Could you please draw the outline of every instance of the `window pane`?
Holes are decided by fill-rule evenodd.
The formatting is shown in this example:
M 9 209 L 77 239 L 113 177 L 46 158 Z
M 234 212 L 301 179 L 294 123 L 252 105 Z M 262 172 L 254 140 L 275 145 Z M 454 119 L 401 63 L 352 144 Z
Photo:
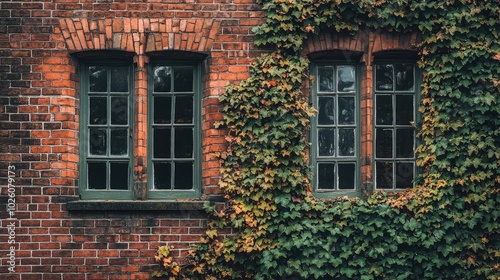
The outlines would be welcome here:
M 128 129 L 115 129 L 111 130 L 111 155 L 127 155 L 128 151 L 128 143 L 127 139 Z
M 190 67 L 178 67 L 174 68 L 174 91 L 177 92 L 192 92 L 193 90 L 193 69 Z
M 413 163 L 409 163 L 397 162 L 396 165 L 396 188 L 412 188 L 413 186 L 414 172 L 414 165 Z
M 169 96 L 155 96 L 154 99 L 154 123 L 157 124 L 166 124 L 171 123 L 171 104 L 172 98 Z
M 167 189 L 171 189 L 171 163 L 165 162 L 155 162 L 154 165 L 154 188 L 156 189 L 160 189 L 164 190 Z
M 351 189 L 351 190 L 355 189 L 355 164 L 353 163 L 348 163 L 346 164 L 338 164 L 338 168 L 339 184 L 338 188 L 341 189 Z
M 414 64 L 395 64 L 396 76 L 396 90 L 399 91 L 413 91 L 414 89 Z
M 153 153 L 155 158 L 170 158 L 171 156 L 171 151 L 170 153 L 171 145 L 171 129 L 169 128 L 155 128 L 153 134 L 154 132 L 154 151 Z
M 193 188 L 193 163 L 191 162 L 176 162 L 175 165 L 175 176 L 174 189 L 182 189 L 184 190 Z
M 335 144 L 334 139 L 335 133 L 335 129 L 318 129 L 318 142 L 319 156 L 334 156 L 335 154 Z
M 89 106 L 89 123 L 92 124 L 106 124 L 107 122 L 107 98 L 105 97 L 90 97 Z
M 111 123 L 114 124 L 123 125 L 127 125 L 128 123 L 128 97 L 127 97 L 121 96 L 123 97 L 112 97 L 111 100 Z
M 396 157 L 399 158 L 413 158 L 414 156 L 414 142 L 415 138 L 414 135 L 414 131 L 413 127 L 408 129 L 397 129 L 396 132 Z
M 411 123 L 414 119 L 414 106 L 413 95 L 396 95 L 396 124 L 401 125 L 410 125 Z
M 92 92 L 106 92 L 107 90 L 107 72 L 105 67 L 99 66 L 89 66 L 89 91 Z
M 388 95 L 376 95 L 376 124 L 379 125 L 392 125 L 393 123 L 393 115 L 392 96 Z
M 318 100 L 318 105 L 319 109 L 318 114 L 318 124 L 323 125 L 334 124 L 335 122 L 335 108 L 334 97 L 329 96 L 327 97 L 319 97 Z
M 326 66 L 324 67 L 318 67 L 318 83 L 319 89 L 317 89 L 321 92 L 333 92 L 334 90 L 334 69 L 335 68 Z
M 354 156 L 355 152 L 355 144 L 354 129 L 339 129 L 339 137 L 338 141 L 339 151 L 339 156 Z
M 128 92 L 128 69 L 126 68 L 115 68 L 111 69 L 111 92 Z
M 91 189 L 106 189 L 106 177 L 107 179 L 106 163 L 98 162 L 89 162 L 87 166 L 87 172 L 88 176 L 87 178 L 88 184 L 88 188 Z
M 193 154 L 193 129 L 191 128 L 176 128 L 175 131 L 175 158 L 192 158 Z
M 354 91 L 355 87 L 355 74 L 354 67 L 352 66 L 340 66 L 337 68 L 338 76 L 337 74 L 338 84 L 338 91 L 341 92 L 349 92 Z
M 379 158 L 392 158 L 392 148 L 393 142 L 392 129 L 378 128 L 376 130 L 376 157 Z
M 171 67 L 165 66 L 159 66 L 154 68 L 154 92 L 170 92 L 171 90 L 171 74 L 172 70 Z
M 91 128 L 89 131 L 89 151 L 91 155 L 106 155 L 107 144 L 106 129 Z
M 113 162 L 111 163 L 110 164 L 110 189 L 117 190 L 128 190 L 128 163 L 124 162 L 118 162 L 120 163 Z
M 339 112 L 338 120 L 339 124 L 354 124 L 355 122 L 355 101 L 354 97 L 339 97 L 338 100 L 338 114 Z
M 376 65 L 376 90 L 383 91 L 392 91 L 393 89 L 393 82 L 394 72 L 393 65 L 389 64 L 384 64 L 386 65 Z
M 321 190 L 334 190 L 335 188 L 335 174 L 334 170 L 335 166 L 333 163 L 322 163 L 318 164 L 318 189 Z
M 392 189 L 393 187 L 393 163 L 391 162 L 377 162 L 376 165 L 376 185 L 377 189 Z
M 192 95 L 189 95 L 185 96 L 176 96 L 175 101 L 175 123 L 192 123 L 193 119 L 193 97 Z

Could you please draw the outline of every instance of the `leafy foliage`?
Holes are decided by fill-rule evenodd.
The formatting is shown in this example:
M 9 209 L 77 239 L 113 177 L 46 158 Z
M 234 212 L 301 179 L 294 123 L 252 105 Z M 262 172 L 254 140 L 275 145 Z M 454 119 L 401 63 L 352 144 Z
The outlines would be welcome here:
M 450 0 L 446 1 L 364 0 L 260 0 L 266 13 L 266 23 L 255 28 L 256 44 L 273 46 L 275 50 L 256 59 L 251 70 L 251 77 L 238 85 L 229 87 L 221 98 L 225 120 L 219 125 L 227 131 L 228 150 L 220 155 L 222 162 L 222 177 L 219 184 L 227 200 L 226 208 L 206 207 L 213 214 L 205 237 L 192 251 L 192 270 L 184 276 L 193 279 L 282 279 L 288 277 L 312 279 L 500 279 L 500 172 L 500 17 L 500 2 L 494 1 Z M 365 28 L 399 32 L 421 32 L 420 63 L 423 73 L 421 114 L 423 118 L 419 133 L 421 144 L 417 149 L 417 163 L 422 170 L 416 188 L 392 195 L 379 191 L 367 200 L 340 198 L 333 200 L 318 200 L 311 195 L 307 135 L 309 119 L 314 112 L 301 92 L 307 73 L 308 61 L 300 56 L 300 50 L 308 33 L 316 33 L 325 28 L 333 28 L 340 32 L 353 32 Z M 221 235 L 221 229 L 232 228 L 237 233 L 230 235 Z

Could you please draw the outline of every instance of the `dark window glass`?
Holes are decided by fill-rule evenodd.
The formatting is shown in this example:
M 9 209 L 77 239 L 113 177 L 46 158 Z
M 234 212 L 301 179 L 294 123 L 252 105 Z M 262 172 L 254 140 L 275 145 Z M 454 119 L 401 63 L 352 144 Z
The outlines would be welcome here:
M 106 182 L 107 176 L 106 163 L 102 162 L 89 162 L 87 165 L 87 175 L 88 188 L 96 190 L 101 189 L 106 189 Z
M 128 123 L 128 114 L 129 108 L 128 101 L 128 97 L 124 96 L 119 96 L 121 97 L 111 97 L 111 124 L 122 125 L 127 125 Z
M 339 134 L 338 144 L 339 150 L 339 156 L 354 156 L 355 154 L 355 142 L 354 129 L 346 129 L 342 128 L 338 130 Z
M 107 72 L 105 67 L 103 66 L 90 66 L 89 69 L 89 91 L 92 92 L 106 92 L 107 90 Z
M 353 97 L 339 97 L 338 100 L 338 112 L 339 114 L 338 119 L 338 123 L 341 125 L 353 125 L 355 122 L 355 98 Z
M 128 181 L 129 175 L 128 166 L 128 162 L 111 162 L 110 165 L 110 189 L 113 190 L 127 190 L 128 188 Z
M 396 90 L 399 91 L 413 91 L 414 89 L 414 64 L 395 64 L 396 76 Z
M 323 125 L 335 124 L 335 100 L 333 96 L 328 96 L 324 97 L 319 97 L 318 100 L 319 109 L 318 116 L 318 124 Z
M 392 125 L 393 123 L 393 117 L 392 96 L 390 95 L 377 95 L 376 98 L 376 124 L 379 125 Z
M 89 123 L 92 124 L 106 124 L 107 122 L 107 97 L 98 96 L 100 97 L 94 96 L 96 97 L 90 97 L 89 104 Z
M 317 174 L 318 178 L 318 189 L 321 190 L 334 190 L 335 188 L 335 164 L 331 163 L 319 163 L 318 166 L 318 170 Z
M 171 129 L 169 128 L 156 128 L 154 131 L 154 157 L 157 158 L 170 158 L 171 156 Z
M 412 128 L 405 129 L 407 128 L 403 129 L 396 129 L 396 157 L 399 158 L 413 158 L 414 156 L 414 140 L 415 138 L 414 133 L 414 129 Z
M 412 124 L 410 123 L 414 121 L 414 100 L 413 102 L 414 96 L 412 95 L 396 95 L 396 124 L 399 125 L 410 125 Z
M 322 67 L 318 67 L 318 90 L 321 92 L 333 92 L 334 90 L 334 67 L 326 66 Z
M 384 128 L 377 128 L 376 131 L 376 140 L 375 138 L 376 146 L 376 157 L 379 158 L 392 158 L 393 156 L 392 152 L 393 138 L 392 129 Z
M 193 163 L 191 162 L 176 162 L 175 165 L 175 181 L 174 183 L 175 189 L 184 190 L 188 190 L 193 188 Z
M 193 132 L 192 128 L 181 128 L 179 127 L 175 129 L 175 157 L 178 158 L 192 158 L 193 154 Z
M 171 163 L 167 162 L 155 162 L 154 165 L 154 187 L 155 189 L 166 190 L 170 190 L 171 188 Z
M 171 82 L 172 68 L 168 66 L 159 66 L 154 68 L 154 92 L 170 92 L 171 90 Z
M 393 187 L 393 164 L 394 163 L 390 162 L 378 161 L 380 162 L 376 162 L 376 180 L 377 188 L 380 189 L 392 189 Z
M 127 155 L 128 151 L 128 129 L 112 129 L 111 132 L 111 155 Z
M 412 188 L 413 186 L 413 180 L 415 175 L 414 172 L 414 163 L 401 162 L 397 162 L 396 165 L 396 188 Z
M 318 129 L 318 144 L 319 156 L 334 156 L 335 154 L 335 129 Z
M 178 67 L 174 68 L 174 91 L 177 92 L 192 92 L 193 90 L 193 69 L 190 67 Z
M 350 92 L 355 90 L 355 71 L 353 66 L 339 66 L 337 67 L 337 71 L 338 91 L 341 92 Z
M 128 68 L 112 68 L 111 71 L 111 92 L 128 92 L 128 86 L 129 82 L 128 81 Z
M 383 65 L 376 65 L 376 90 L 381 91 L 392 91 L 394 88 L 393 84 L 394 76 L 394 68 L 392 64 L 387 64 Z
M 107 140 L 106 129 L 97 128 L 93 128 L 89 130 L 89 151 L 90 155 L 106 155 L 107 147 Z
M 175 122 L 178 123 L 192 123 L 193 119 L 193 97 L 192 95 L 188 95 L 186 96 L 177 96 L 175 99 Z
M 171 107 L 172 97 L 168 96 L 155 96 L 154 99 L 154 123 L 157 124 L 169 124 L 171 121 Z
M 355 189 L 355 164 L 353 163 L 339 163 L 338 166 L 339 181 L 339 185 L 338 188 L 341 189 L 351 190 Z

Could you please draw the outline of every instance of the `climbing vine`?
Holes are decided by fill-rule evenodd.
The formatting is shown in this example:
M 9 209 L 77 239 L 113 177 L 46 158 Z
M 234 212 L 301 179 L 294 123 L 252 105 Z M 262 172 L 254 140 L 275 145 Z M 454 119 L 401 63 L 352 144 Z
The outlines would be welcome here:
M 227 201 L 225 207 L 206 206 L 211 215 L 206 234 L 191 252 L 191 265 L 178 276 L 193 279 L 315 279 L 498 279 L 500 275 L 500 103 L 500 2 L 463 0 L 436 1 L 372 0 L 260 0 L 266 15 L 265 23 L 254 29 L 256 45 L 273 47 L 273 51 L 254 60 L 249 78 L 238 85 L 228 87 L 220 99 L 224 118 L 218 127 L 227 131 L 228 150 L 220 154 L 222 164 L 220 185 Z M 378 191 L 368 199 L 346 198 L 319 201 L 311 193 L 311 172 L 308 160 L 308 139 L 309 119 L 316 112 L 309 105 L 303 90 L 307 78 L 308 61 L 299 54 L 308 34 L 330 29 L 353 34 L 365 28 L 390 32 L 418 32 L 421 36 L 419 65 L 423 70 L 421 114 L 422 122 L 418 135 L 422 143 L 416 150 L 421 170 L 416 188 L 393 195 Z M 224 235 L 228 228 L 233 229 L 234 234 Z

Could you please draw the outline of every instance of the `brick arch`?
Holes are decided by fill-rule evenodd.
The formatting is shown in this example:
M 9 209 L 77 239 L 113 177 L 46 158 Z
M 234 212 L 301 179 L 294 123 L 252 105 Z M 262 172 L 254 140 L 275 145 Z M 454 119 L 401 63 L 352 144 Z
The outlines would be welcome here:
M 333 30 L 327 30 L 317 34 L 309 35 L 304 45 L 303 52 L 304 55 L 308 55 L 314 53 L 316 53 L 333 50 L 361 52 L 365 51 L 365 44 L 366 39 L 363 33 L 358 33 L 353 36 L 349 34 L 345 33 L 339 33 Z
M 59 19 L 60 31 L 68 49 L 71 52 L 77 52 L 93 50 L 115 49 L 124 51 L 133 52 L 140 55 L 149 52 L 168 50 L 179 50 L 197 52 L 205 52 L 211 49 L 219 27 L 219 21 L 212 19 L 201 19 L 139 18 L 96 19 L 76 18 Z

